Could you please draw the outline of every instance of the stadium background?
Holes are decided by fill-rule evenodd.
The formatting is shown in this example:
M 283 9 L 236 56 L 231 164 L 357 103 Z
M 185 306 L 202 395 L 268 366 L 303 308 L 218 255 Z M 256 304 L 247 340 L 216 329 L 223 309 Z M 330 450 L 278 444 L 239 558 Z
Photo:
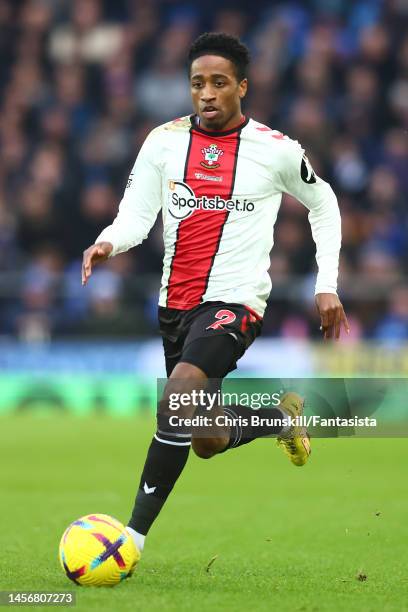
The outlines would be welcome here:
M 270 269 L 273 287 L 262 336 L 242 362 L 242 374 L 281 375 L 284 362 L 286 375 L 401 375 L 407 372 L 408 290 L 405 279 L 408 261 L 407 201 L 408 124 L 408 7 L 403 0 L 276 2 L 186 2 L 162 1 L 40 0 L 0 1 L 0 371 L 0 411 L 47 399 L 55 407 L 73 407 L 78 389 L 68 381 L 71 375 L 81 376 L 84 411 L 98 405 L 113 411 L 137 409 L 138 401 L 125 399 L 145 391 L 133 385 L 163 374 L 163 360 L 155 322 L 162 253 L 161 220 L 157 222 L 148 239 L 134 251 L 118 256 L 96 271 L 85 290 L 80 285 L 81 253 L 113 218 L 136 155 L 147 133 L 156 125 L 191 111 L 185 65 L 187 49 L 196 35 L 206 29 L 223 30 L 241 36 L 251 49 L 250 89 L 244 108 L 246 113 L 302 142 L 317 172 L 331 182 L 339 200 L 343 222 L 343 245 L 340 269 L 340 292 L 351 326 L 351 335 L 334 350 L 321 347 L 313 294 L 315 273 L 314 248 L 304 207 L 286 195 L 280 211 Z M 117 402 L 118 389 L 128 388 Z
M 331 182 L 339 200 L 343 221 L 340 291 L 351 325 L 351 334 L 335 345 L 321 342 L 313 299 L 314 249 L 305 209 L 287 196 L 282 203 L 271 262 L 273 286 L 263 334 L 240 363 L 239 373 L 249 376 L 406 376 L 408 368 L 407 208 L 408 170 L 408 6 L 406 0 L 306 0 L 294 2 L 208 0 L 202 3 L 165 0 L 0 0 L 0 491 L 0 589 L 61 590 L 70 588 L 55 559 L 59 537 L 68 523 L 87 512 L 106 512 L 126 521 L 152 431 L 156 378 L 165 372 L 155 318 L 162 250 L 160 219 L 143 245 L 97 269 L 86 288 L 80 287 L 81 254 L 114 215 L 135 157 L 149 129 L 190 110 L 185 68 L 185 56 L 191 40 L 204 30 L 221 30 L 240 35 L 252 52 L 249 94 L 244 107 L 246 113 L 302 142 L 317 172 Z M 111 592 L 80 592 L 78 609 L 131 610 L 243 610 L 406 610 L 407 521 L 406 439 L 344 439 L 314 440 L 312 462 L 299 472 L 264 439 L 205 463 L 192 456 L 175 492 L 152 530 L 137 577 Z M 406 413 L 405 391 L 391 417 L 399 423 Z

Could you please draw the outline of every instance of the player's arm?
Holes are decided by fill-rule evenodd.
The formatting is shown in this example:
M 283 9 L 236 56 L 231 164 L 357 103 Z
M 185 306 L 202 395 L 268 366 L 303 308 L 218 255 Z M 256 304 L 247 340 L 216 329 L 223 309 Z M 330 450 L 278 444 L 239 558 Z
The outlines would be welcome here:
M 303 150 L 298 143 L 289 140 L 282 144 L 285 148 L 280 175 L 284 191 L 292 195 L 306 206 L 309 211 L 308 217 L 316 247 L 316 258 L 318 269 L 315 291 L 316 304 L 321 320 L 321 327 L 325 339 L 334 337 L 339 338 L 342 325 L 349 334 L 349 326 L 345 312 L 337 294 L 337 283 L 340 247 L 341 247 L 341 219 L 337 199 L 330 185 L 315 174 Z
M 142 146 L 131 173 L 116 217 L 111 225 L 105 228 L 97 238 L 94 244 L 84 251 L 82 267 L 82 284 L 85 285 L 92 273 L 93 266 L 104 261 L 117 254 L 126 251 L 139 244 L 146 238 L 154 223 L 162 203 L 160 166 L 158 161 L 160 151 L 157 142 L 157 136 L 150 134 Z

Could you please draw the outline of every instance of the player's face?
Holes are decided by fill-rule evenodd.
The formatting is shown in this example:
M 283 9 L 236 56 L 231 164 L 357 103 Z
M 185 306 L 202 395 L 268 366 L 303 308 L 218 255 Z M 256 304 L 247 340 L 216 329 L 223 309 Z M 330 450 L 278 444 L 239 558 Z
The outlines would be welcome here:
M 238 82 L 234 65 L 230 60 L 216 55 L 204 55 L 194 60 L 191 66 L 190 81 L 192 100 L 195 113 L 199 116 L 201 126 L 205 129 L 218 131 L 230 129 L 238 125 L 241 119 L 241 99 L 245 96 L 247 89 L 247 79 Z

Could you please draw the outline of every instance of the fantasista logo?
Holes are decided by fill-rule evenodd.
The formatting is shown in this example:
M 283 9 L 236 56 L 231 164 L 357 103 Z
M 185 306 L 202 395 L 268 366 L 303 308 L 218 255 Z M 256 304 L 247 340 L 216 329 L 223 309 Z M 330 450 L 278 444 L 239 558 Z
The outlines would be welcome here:
M 254 211 L 255 206 L 254 203 L 246 199 L 240 200 L 236 198 L 232 199 L 224 199 L 218 195 L 210 197 L 205 196 L 197 197 L 192 189 L 188 185 L 181 181 L 177 181 L 169 180 L 168 211 L 176 219 L 184 219 L 192 215 L 195 210 L 216 211 L 235 211 L 239 213 L 246 213 Z

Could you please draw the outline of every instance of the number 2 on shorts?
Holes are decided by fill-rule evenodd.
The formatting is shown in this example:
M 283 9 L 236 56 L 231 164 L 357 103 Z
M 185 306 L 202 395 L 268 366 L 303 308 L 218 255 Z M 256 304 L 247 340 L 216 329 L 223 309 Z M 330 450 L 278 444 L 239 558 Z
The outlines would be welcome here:
M 223 325 L 233 323 L 236 319 L 236 315 L 231 311 L 226 309 L 222 309 L 218 311 L 214 315 L 217 320 L 206 328 L 206 330 L 211 329 L 217 330 L 219 329 L 223 329 Z

